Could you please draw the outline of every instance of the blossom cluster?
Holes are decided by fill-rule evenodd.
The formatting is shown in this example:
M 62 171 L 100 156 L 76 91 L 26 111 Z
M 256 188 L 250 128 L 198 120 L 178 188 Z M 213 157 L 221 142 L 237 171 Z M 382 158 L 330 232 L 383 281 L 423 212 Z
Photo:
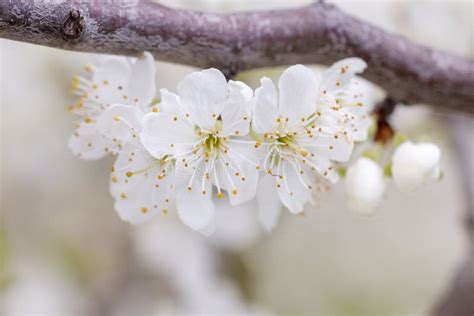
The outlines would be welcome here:
M 262 78 L 260 86 L 254 91 L 243 82 L 228 80 L 218 69 L 207 69 L 187 75 L 178 85 L 175 93 L 162 88 L 157 98 L 155 82 L 155 63 L 151 54 L 145 53 L 136 59 L 109 56 L 99 64 L 86 66 L 86 76 L 73 78 L 73 91 L 80 99 L 70 110 L 81 117 L 69 142 L 71 150 L 82 159 L 95 160 L 110 154 L 116 156 L 110 179 L 110 191 L 115 200 L 115 209 L 123 220 L 136 224 L 144 222 L 160 212 L 166 213 L 175 208 L 182 222 L 195 230 L 208 234 L 214 231 L 215 198 L 226 198 L 231 205 L 238 205 L 256 198 L 259 206 L 259 220 L 268 231 L 275 225 L 283 206 L 295 214 L 302 212 L 306 204 L 313 203 L 313 192 L 317 185 L 335 183 L 339 177 L 337 164 L 350 161 L 355 143 L 367 140 L 371 119 L 369 111 L 372 107 L 356 77 L 367 66 L 363 60 L 355 58 L 341 60 L 320 74 L 302 65 L 291 66 L 284 71 L 276 85 L 270 78 Z M 349 170 L 350 182 L 358 188 L 357 178 L 365 175 Z

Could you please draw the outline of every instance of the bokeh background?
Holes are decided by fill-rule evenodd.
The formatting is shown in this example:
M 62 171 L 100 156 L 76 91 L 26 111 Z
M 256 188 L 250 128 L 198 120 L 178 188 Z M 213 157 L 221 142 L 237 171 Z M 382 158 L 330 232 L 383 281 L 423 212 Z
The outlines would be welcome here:
M 459 114 L 434 112 L 423 105 L 397 108 L 391 122 L 401 131 L 417 139 L 428 139 L 443 147 L 443 179 L 405 196 L 390 186 L 380 210 L 371 217 L 359 217 L 348 210 L 342 181 L 320 197 L 316 208 L 306 208 L 304 216 L 293 216 L 286 212 L 272 234 L 264 234 L 256 223 L 256 216 L 245 206 L 220 213 L 218 232 L 210 239 L 186 229 L 172 213 L 158 216 L 149 223 L 136 227 L 121 222 L 113 209 L 113 201 L 108 192 L 108 175 L 113 159 L 96 162 L 81 161 L 70 153 L 66 144 L 75 118 L 65 110 L 72 99 L 68 92 L 70 79 L 95 57 L 90 54 L 68 52 L 4 40 L 0 40 L 1 151 L 0 244 L 0 315 L 165 315 L 198 314 L 274 315 L 426 315 L 448 288 L 452 278 L 466 255 L 467 241 L 461 222 L 466 198 L 463 194 L 462 175 L 446 121 Z M 345 11 L 420 43 L 464 55 L 473 57 L 473 1 L 375 1 L 335 1 Z M 224 12 L 291 7 L 306 4 L 311 1 L 236 1 L 161 1 L 169 6 Z M 157 84 L 173 91 L 184 75 L 197 69 L 157 62 Z M 240 78 L 255 86 L 260 75 L 278 76 L 282 68 L 242 73 Z M 474 129 L 471 123 L 465 146 L 472 146 Z

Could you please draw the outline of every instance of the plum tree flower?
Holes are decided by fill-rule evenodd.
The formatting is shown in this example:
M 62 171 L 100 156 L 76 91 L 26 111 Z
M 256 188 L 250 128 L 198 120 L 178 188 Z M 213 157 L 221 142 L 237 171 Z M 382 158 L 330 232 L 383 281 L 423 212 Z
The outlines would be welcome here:
M 366 68 L 366 64 L 362 59 L 356 58 L 348 58 L 337 62 L 323 72 L 321 76 L 320 92 L 320 96 L 318 104 L 318 115 L 315 120 L 318 125 L 324 128 L 329 129 L 337 128 L 343 131 L 344 135 L 348 135 L 352 141 L 358 142 L 366 140 L 371 121 L 368 113 L 373 109 L 373 103 L 369 99 L 367 93 L 367 88 L 355 75 L 362 72 Z
M 167 161 L 176 161 L 176 171 L 179 184 L 176 185 L 176 205 L 179 216 L 184 223 L 194 229 L 206 233 L 212 232 L 215 212 L 212 200 L 213 184 L 217 190 L 217 197 L 222 198 L 225 194 L 221 191 L 227 191 L 231 205 L 235 205 L 252 199 L 255 195 L 258 176 L 257 164 L 255 160 L 255 143 L 244 138 L 249 134 L 250 116 L 250 103 L 253 94 L 251 89 L 241 82 L 227 81 L 221 72 L 215 69 L 208 69 L 188 75 L 177 87 L 177 95 L 166 90 L 161 90 L 163 112 L 146 114 L 143 122 L 141 139 L 145 147 L 153 157 Z
M 152 105 L 156 90 L 154 81 L 155 67 L 153 57 L 147 53 L 135 60 L 115 57 L 106 58 L 99 66 L 87 66 L 88 78 L 76 77 L 73 82 L 73 90 L 79 97 L 79 102 L 70 109 L 82 119 L 69 143 L 74 153 L 85 159 L 99 159 L 108 153 L 117 155 L 110 178 L 110 191 L 115 200 L 115 208 L 121 218 L 133 224 L 142 223 L 160 213 L 166 213 L 175 206 L 182 223 L 208 236 L 214 231 L 216 210 L 213 201 L 227 195 L 230 205 L 253 209 L 256 204 L 259 222 L 269 232 L 278 222 L 282 208 L 286 206 L 292 214 L 302 213 L 306 205 L 314 203 L 313 194 L 323 183 L 325 188 L 339 179 L 335 164 L 347 162 L 351 157 L 355 142 L 366 141 L 371 121 L 369 115 L 373 101 L 368 99 L 366 86 L 355 76 L 366 68 L 365 62 L 357 58 L 350 58 L 339 61 L 319 75 L 303 65 L 291 66 L 283 72 L 276 87 L 269 78 L 261 78 L 261 86 L 254 92 L 242 82 L 227 80 L 218 69 L 209 69 L 190 74 L 178 85 L 176 94 L 162 88 L 160 104 Z M 405 142 L 395 150 L 390 170 L 397 185 L 403 191 L 409 191 L 419 186 L 428 178 L 439 177 L 440 148 L 432 144 Z M 351 208 L 358 213 L 369 214 L 378 206 L 385 189 L 384 171 L 377 163 L 366 158 L 359 158 L 347 171 L 346 187 Z
M 141 130 L 141 121 L 144 115 L 150 109 L 156 112 L 157 106 L 150 108 L 156 91 L 155 82 L 155 63 L 151 54 L 147 53 L 135 60 L 124 58 L 110 57 L 105 59 L 101 65 L 87 67 L 91 74 L 91 79 L 79 78 L 74 79 L 75 90 L 81 97 L 79 103 L 72 108 L 73 112 L 81 115 L 83 119 L 70 142 L 70 148 L 82 158 L 87 159 L 98 159 L 109 153 L 118 154 L 110 179 L 110 190 L 115 200 L 115 209 L 123 220 L 136 224 L 144 222 L 159 212 L 167 212 L 170 204 L 170 194 L 172 185 L 171 164 L 155 159 L 147 152 L 141 143 L 139 137 Z
M 140 141 L 139 136 L 141 129 L 141 122 L 145 114 L 138 106 L 130 105 L 113 105 L 102 114 L 97 124 L 99 132 L 106 137 L 110 138 L 114 137 L 121 145 L 117 158 L 112 169 L 110 180 L 110 191 L 115 200 L 115 208 L 121 218 L 133 224 L 137 224 L 145 222 L 160 212 L 167 213 L 172 202 L 172 193 L 174 178 L 172 164 L 164 159 L 157 159 L 149 154 Z M 156 111 L 158 107 L 154 106 L 151 111 Z
M 97 122 L 104 111 L 114 104 L 126 104 L 141 107 L 144 111 L 146 106 L 150 105 L 155 93 L 154 79 L 155 73 L 154 59 L 151 54 L 146 53 L 136 60 L 123 57 L 105 57 L 98 66 L 90 65 L 85 66 L 86 77 L 75 76 L 72 83 L 72 92 L 79 98 L 76 104 L 69 107 L 70 111 L 80 116 L 81 120 L 76 125 L 75 131 L 69 140 L 69 147 L 73 153 L 83 159 L 90 160 L 100 159 L 110 153 L 114 154 L 120 151 L 120 144 L 115 137 L 107 137 L 98 131 Z
M 351 94 L 348 88 L 355 73 L 362 70 L 366 64 L 358 59 L 349 59 L 337 63 L 319 78 L 312 70 L 301 65 L 289 67 L 280 77 L 277 91 L 272 81 L 266 77 L 261 80 L 261 86 L 255 92 L 252 127 L 266 151 L 263 166 L 267 174 L 261 181 L 263 186 L 259 190 L 260 219 L 264 227 L 271 228 L 278 219 L 282 204 L 293 213 L 302 213 L 305 203 L 313 203 L 311 190 L 318 174 L 333 183 L 339 179 L 331 161 L 346 162 L 352 153 L 354 140 L 362 140 L 366 137 L 368 127 L 367 114 L 359 94 Z
M 410 141 L 406 141 L 397 147 L 392 157 L 392 176 L 399 190 L 403 192 L 410 192 L 417 189 L 428 180 L 433 179 L 438 179 L 440 176 L 440 169 L 439 165 L 441 156 L 441 152 L 438 146 L 434 144 L 425 142 L 415 144 Z
M 371 214 L 379 205 L 385 191 L 386 184 L 381 166 L 374 161 L 365 157 L 361 157 L 352 165 L 348 169 L 346 175 L 346 190 L 349 200 L 349 207 L 354 211 L 360 214 Z

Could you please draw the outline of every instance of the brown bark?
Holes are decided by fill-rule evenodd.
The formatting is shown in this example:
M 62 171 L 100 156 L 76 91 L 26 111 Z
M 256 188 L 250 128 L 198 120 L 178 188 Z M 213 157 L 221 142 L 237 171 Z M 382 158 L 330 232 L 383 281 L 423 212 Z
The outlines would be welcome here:
M 357 56 L 366 60 L 369 67 L 363 76 L 386 89 L 388 96 L 404 104 L 425 103 L 449 110 L 460 110 L 474 114 L 474 62 L 470 59 L 435 50 L 411 42 L 404 38 L 384 31 L 377 27 L 345 14 L 333 5 L 319 2 L 303 8 L 285 10 L 224 14 L 204 13 L 186 10 L 171 9 L 149 1 L 112 0 L 23 0 L 19 1 L 1 0 L 0 5 L 0 37 L 47 46 L 78 51 L 130 55 L 134 55 L 146 50 L 152 52 L 157 59 L 205 68 L 216 67 L 229 74 L 252 68 L 300 63 L 313 64 L 329 64 L 344 57 Z

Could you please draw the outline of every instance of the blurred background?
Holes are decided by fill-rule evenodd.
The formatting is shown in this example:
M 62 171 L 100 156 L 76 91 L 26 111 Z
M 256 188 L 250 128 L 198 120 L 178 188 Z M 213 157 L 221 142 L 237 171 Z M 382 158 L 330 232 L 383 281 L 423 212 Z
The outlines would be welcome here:
M 279 224 L 271 234 L 262 233 L 256 222 L 256 216 L 245 206 L 221 212 L 217 233 L 209 239 L 184 227 L 173 213 L 158 216 L 147 224 L 135 227 L 121 221 L 113 209 L 113 201 L 108 192 L 108 180 L 112 159 L 86 163 L 74 157 L 66 146 L 75 118 L 66 111 L 66 105 L 73 101 L 68 92 L 72 76 L 81 72 L 82 66 L 94 59 L 94 55 L 63 51 L 4 40 L 0 40 L 1 149 L 0 244 L 0 315 L 166 315 L 197 314 L 276 315 L 426 315 L 447 290 L 454 275 L 466 255 L 467 241 L 462 225 L 465 199 L 460 168 L 446 122 L 457 114 L 433 112 L 423 105 L 397 108 L 392 119 L 397 129 L 417 139 L 429 139 L 442 147 L 443 180 L 406 196 L 390 187 L 380 210 L 371 217 L 359 217 L 348 210 L 342 181 L 320 197 L 316 208 L 306 208 L 304 216 L 293 216 L 285 211 Z M 345 11 L 420 43 L 464 55 L 473 57 L 473 1 L 375 1 L 335 1 Z M 241 1 L 167 0 L 161 2 L 169 6 L 219 12 L 227 12 L 299 6 L 311 2 L 289 0 Z M 173 90 L 184 75 L 197 69 L 157 62 L 157 86 Z M 261 75 L 279 77 L 281 68 L 242 73 L 239 78 L 254 86 Z M 472 145 L 474 131 L 472 121 L 465 142 Z

